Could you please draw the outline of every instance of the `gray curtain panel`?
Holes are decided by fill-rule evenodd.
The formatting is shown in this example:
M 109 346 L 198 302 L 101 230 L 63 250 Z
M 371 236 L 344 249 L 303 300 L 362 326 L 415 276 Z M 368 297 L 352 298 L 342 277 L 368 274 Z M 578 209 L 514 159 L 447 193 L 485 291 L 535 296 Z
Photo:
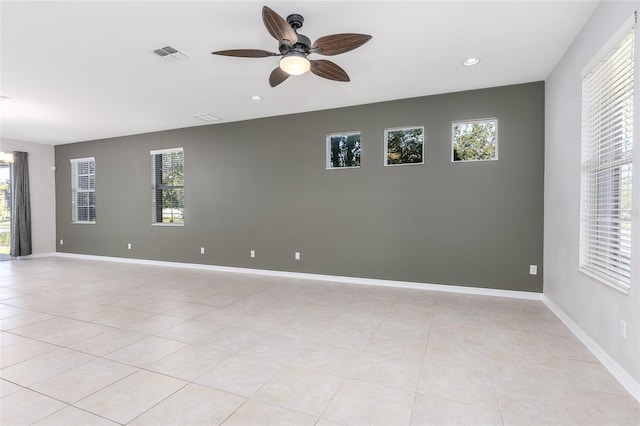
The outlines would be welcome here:
M 12 168 L 11 189 L 11 240 L 10 255 L 16 257 L 29 255 L 32 253 L 31 218 L 28 160 L 28 153 L 24 152 L 14 152 L 14 163 Z

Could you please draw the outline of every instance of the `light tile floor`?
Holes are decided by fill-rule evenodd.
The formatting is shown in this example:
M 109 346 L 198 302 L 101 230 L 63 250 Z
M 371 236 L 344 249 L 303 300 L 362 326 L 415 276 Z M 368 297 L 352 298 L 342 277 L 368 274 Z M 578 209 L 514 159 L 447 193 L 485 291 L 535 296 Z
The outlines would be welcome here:
M 541 302 L 418 290 L 363 286 L 167 267 L 159 267 L 52 257 L 1 263 L 0 424 L 7 425 L 266 425 L 560 425 L 640 425 L 640 406 L 573 335 Z

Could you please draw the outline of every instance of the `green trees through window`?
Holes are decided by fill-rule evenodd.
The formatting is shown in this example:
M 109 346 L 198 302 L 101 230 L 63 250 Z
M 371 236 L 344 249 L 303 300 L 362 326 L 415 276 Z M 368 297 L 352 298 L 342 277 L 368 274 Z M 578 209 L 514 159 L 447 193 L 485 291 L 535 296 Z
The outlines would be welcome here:
M 497 159 L 497 119 L 488 119 L 486 120 L 478 120 L 459 122 L 453 122 L 453 161 L 470 161 L 493 160 Z
M 184 151 L 180 148 L 173 150 L 168 150 L 160 152 L 152 152 L 153 159 L 154 199 L 154 223 L 177 224 L 184 224 Z

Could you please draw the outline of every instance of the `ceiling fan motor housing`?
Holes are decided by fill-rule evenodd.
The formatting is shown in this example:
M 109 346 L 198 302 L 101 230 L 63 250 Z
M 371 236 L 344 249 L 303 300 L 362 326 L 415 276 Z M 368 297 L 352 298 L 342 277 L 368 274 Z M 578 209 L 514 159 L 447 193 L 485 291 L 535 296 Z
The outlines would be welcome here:
M 292 14 L 287 17 L 287 21 L 291 27 L 295 30 L 300 29 L 303 25 L 304 19 L 301 15 L 297 14 Z

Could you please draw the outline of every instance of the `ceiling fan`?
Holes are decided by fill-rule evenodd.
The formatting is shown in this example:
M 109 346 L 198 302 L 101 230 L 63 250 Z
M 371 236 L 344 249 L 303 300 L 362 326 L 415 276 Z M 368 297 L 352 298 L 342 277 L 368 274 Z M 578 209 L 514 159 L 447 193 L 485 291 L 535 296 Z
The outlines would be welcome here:
M 272 88 L 285 81 L 290 75 L 300 75 L 310 71 L 317 76 L 336 81 L 349 82 L 350 78 L 342 68 L 330 60 L 311 60 L 306 57 L 313 53 L 330 56 L 347 52 L 357 48 L 370 40 L 372 36 L 364 34 L 348 33 L 337 34 L 321 37 L 312 44 L 309 38 L 297 32 L 303 25 L 304 19 L 300 14 L 289 15 L 286 20 L 265 5 L 262 11 L 263 22 L 269 34 L 279 42 L 279 53 L 256 49 L 239 49 L 215 51 L 211 54 L 237 57 L 260 58 L 275 56 L 281 56 L 280 65 L 272 71 L 268 81 Z

